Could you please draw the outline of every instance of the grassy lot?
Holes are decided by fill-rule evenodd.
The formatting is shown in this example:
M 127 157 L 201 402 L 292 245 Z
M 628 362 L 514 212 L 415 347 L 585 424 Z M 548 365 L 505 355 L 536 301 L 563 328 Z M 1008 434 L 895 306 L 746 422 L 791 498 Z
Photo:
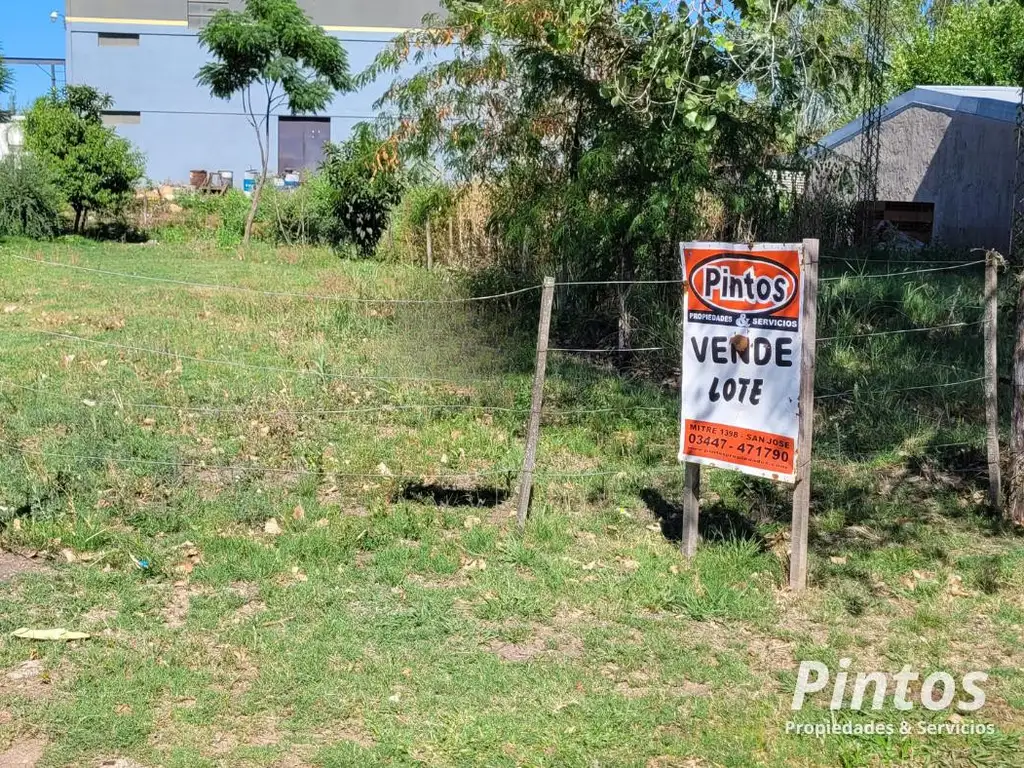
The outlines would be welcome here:
M 788 502 L 785 489 L 727 473 L 705 473 L 702 547 L 691 565 L 678 555 L 675 383 L 622 377 L 607 363 L 557 354 L 551 365 L 534 509 L 523 536 L 509 518 L 529 399 L 536 293 L 472 303 L 402 304 L 384 299 L 460 299 L 469 288 L 450 275 L 338 259 L 323 251 L 254 250 L 244 254 L 196 245 L 101 245 L 74 241 L 0 246 L 0 550 L 0 596 L 0 767 L 19 755 L 43 765 L 93 765 L 123 757 L 122 766 L 577 765 L 625 766 L 784 765 L 1018 765 L 1024 722 L 1024 541 L 984 510 L 981 389 L 977 384 L 895 392 L 890 390 L 973 378 L 981 368 L 978 326 L 821 343 L 810 590 L 797 598 L 785 589 Z M 923 280 L 845 279 L 822 284 L 821 336 L 852 335 L 905 327 L 977 321 L 978 270 L 928 275 Z M 839 658 L 852 658 L 851 671 L 988 672 L 986 705 L 976 713 L 914 711 L 828 712 L 830 686 L 796 714 L 789 707 L 800 660 L 821 660 L 837 672 Z M 785 723 L 830 720 L 994 724 L 995 734 L 801 737 L 786 732 Z M 88 631 L 86 642 L 35 644 L 8 634 L 20 626 Z M 180 281 L 156 282 L 26 262 L 16 256 Z M 362 301 L 329 301 L 282 294 L 342 295 Z M 201 284 L 241 285 L 250 291 L 218 290 Z

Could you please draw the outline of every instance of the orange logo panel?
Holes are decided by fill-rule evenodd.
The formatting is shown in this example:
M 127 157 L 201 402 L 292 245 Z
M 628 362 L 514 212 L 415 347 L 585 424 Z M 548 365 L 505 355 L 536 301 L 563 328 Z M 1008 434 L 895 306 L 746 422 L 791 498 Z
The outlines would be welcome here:
M 731 252 L 720 249 L 694 249 L 686 251 L 687 279 L 689 291 L 688 310 L 698 312 L 704 311 L 795 319 L 799 318 L 799 252 L 794 250 L 777 251 Z

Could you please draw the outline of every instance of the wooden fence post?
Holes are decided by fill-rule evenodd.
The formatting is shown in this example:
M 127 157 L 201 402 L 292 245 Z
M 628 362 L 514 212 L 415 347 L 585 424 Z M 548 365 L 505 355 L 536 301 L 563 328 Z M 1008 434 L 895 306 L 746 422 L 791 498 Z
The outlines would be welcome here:
M 553 277 L 544 277 L 539 318 L 535 373 L 532 391 L 530 416 L 528 425 L 526 446 L 517 502 L 517 521 L 520 529 L 524 528 L 531 497 L 533 477 L 540 431 L 549 336 L 555 281 Z
M 998 268 L 1002 260 L 997 252 L 990 250 L 986 255 L 985 284 L 985 310 L 984 329 L 985 351 L 985 382 L 986 441 L 989 482 L 989 502 L 994 510 L 1001 510 L 1002 504 L 997 396 L 998 377 L 997 360 Z
M 426 267 L 428 271 L 433 269 L 433 251 L 432 242 L 431 223 L 428 215 L 425 228 L 426 238 Z
M 700 465 L 692 462 L 687 462 L 683 465 L 685 470 L 683 493 L 683 515 L 682 532 L 680 546 L 682 553 L 687 559 L 692 558 L 696 552 L 698 540 L 700 481 Z
M 794 591 L 802 591 L 807 585 L 807 558 L 813 434 L 814 384 L 816 349 L 816 317 L 819 241 L 815 239 L 804 239 L 803 244 L 803 263 L 801 269 L 801 279 L 803 283 L 803 300 L 800 312 L 800 330 L 802 338 L 799 407 L 799 426 L 796 458 L 796 474 L 793 498 L 790 569 L 790 588 Z

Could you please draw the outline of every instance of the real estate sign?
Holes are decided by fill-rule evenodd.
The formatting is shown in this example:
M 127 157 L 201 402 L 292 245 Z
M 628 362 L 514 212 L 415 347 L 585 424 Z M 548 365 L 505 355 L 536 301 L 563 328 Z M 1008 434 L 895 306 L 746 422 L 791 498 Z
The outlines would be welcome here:
M 800 323 L 803 245 L 797 244 L 730 244 L 694 242 L 681 244 L 685 297 L 683 347 L 680 461 L 717 466 L 786 482 L 794 482 L 798 424 L 802 342 Z

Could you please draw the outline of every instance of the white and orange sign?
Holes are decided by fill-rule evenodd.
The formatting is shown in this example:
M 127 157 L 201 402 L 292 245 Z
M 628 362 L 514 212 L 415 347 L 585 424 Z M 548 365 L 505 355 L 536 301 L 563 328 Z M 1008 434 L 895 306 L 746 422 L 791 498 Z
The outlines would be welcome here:
M 797 439 L 802 342 L 799 324 L 802 295 L 801 268 L 803 249 L 801 244 L 731 244 L 698 242 L 681 244 L 685 299 L 683 347 L 681 441 L 679 460 L 722 467 L 785 482 L 793 482 Z

